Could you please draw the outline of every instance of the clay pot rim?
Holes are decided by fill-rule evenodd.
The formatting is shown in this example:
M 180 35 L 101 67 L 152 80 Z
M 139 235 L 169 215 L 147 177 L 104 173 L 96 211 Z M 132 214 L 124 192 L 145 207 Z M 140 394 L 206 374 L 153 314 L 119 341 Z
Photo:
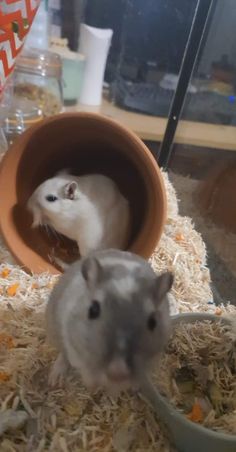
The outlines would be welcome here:
M 159 197 L 162 198 L 161 213 L 161 218 L 159 226 L 159 232 L 156 236 L 154 241 L 151 242 L 147 251 L 141 255 L 147 259 L 150 257 L 162 234 L 166 220 L 167 210 L 167 204 L 166 193 L 164 183 L 160 169 L 154 157 L 140 138 L 131 130 L 114 119 L 98 113 L 84 112 L 68 112 L 59 114 L 46 118 L 28 129 L 20 136 L 3 158 L 0 165 L 0 192 L 4 193 L 3 183 L 6 169 L 10 166 L 14 181 L 16 176 L 18 165 L 23 154 L 24 146 L 30 139 L 33 134 L 38 130 L 53 123 L 71 119 L 83 119 L 94 120 L 102 124 L 106 124 L 121 134 L 126 136 L 127 141 L 133 141 L 136 145 L 136 153 L 142 160 L 150 163 L 148 170 L 150 174 L 150 182 L 153 186 L 158 185 Z M 36 263 L 31 267 L 21 259 L 19 251 L 14 251 L 20 247 L 13 245 L 19 243 L 19 236 L 11 234 L 11 238 L 9 240 L 7 231 L 9 219 L 2 214 L 0 217 L 0 230 L 9 250 L 15 259 L 24 269 L 27 273 L 39 273 L 39 270 L 35 270 L 34 267 L 40 267 Z M 146 239 L 148 231 L 147 223 L 143 229 L 140 232 L 128 251 L 138 254 L 134 249 L 138 248 L 139 243 Z M 42 273 L 45 271 L 55 275 L 62 274 L 51 264 L 47 262 L 47 270 L 42 268 Z M 30 249 L 32 253 L 32 260 L 35 260 L 35 252 Z M 21 245 L 23 250 L 27 245 L 22 241 Z M 159 181 L 155 185 L 155 179 Z M 42 259 L 38 256 L 39 261 Z

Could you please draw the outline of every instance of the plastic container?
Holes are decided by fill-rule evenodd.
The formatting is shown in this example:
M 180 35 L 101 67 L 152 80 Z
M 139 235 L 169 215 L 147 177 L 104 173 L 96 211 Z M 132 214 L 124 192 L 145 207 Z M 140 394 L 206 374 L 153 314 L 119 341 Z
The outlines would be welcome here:
M 169 431 L 172 440 L 179 452 L 236 452 L 236 436 L 213 431 L 193 422 L 189 420 L 170 404 L 167 399 L 160 395 L 160 394 L 151 384 L 147 383 L 143 388 L 143 393 L 155 409 L 159 418 L 165 423 Z M 182 322 L 186 323 L 205 320 L 216 321 L 222 320 L 228 323 L 227 319 L 220 318 L 217 316 L 211 314 L 199 313 L 187 313 L 173 316 L 173 324 L 176 325 Z
M 50 40 L 53 38 L 61 38 L 62 24 L 62 1 L 60 0 L 48 0 L 48 14 L 50 19 L 49 22 L 50 22 L 49 29 Z M 65 7 L 66 6 L 64 1 L 63 7 L 63 11 Z
M 64 105 L 70 106 L 75 105 L 78 101 L 80 97 L 83 80 L 85 64 L 85 56 L 77 52 L 70 51 L 66 45 L 62 46 L 58 45 L 53 45 L 51 48 L 52 51 L 59 54 L 61 58 L 62 62 L 62 77 L 63 95 Z M 62 40 L 63 42 L 66 40 Z
M 79 175 L 98 172 L 109 176 L 116 182 L 122 193 L 126 196 L 130 203 L 131 215 L 131 231 L 128 249 L 148 259 L 154 251 L 161 236 L 166 219 L 166 196 L 162 175 L 154 158 L 142 141 L 132 132 L 115 121 L 101 115 L 83 112 L 62 114 L 52 118 L 48 118 L 26 131 L 13 145 L 2 161 L 0 175 L 0 226 L 3 237 L 12 253 L 25 269 L 34 273 L 46 271 L 56 274 L 60 273 L 50 260 L 50 255 L 58 242 L 58 238 L 51 238 L 40 228 L 31 229 L 32 217 L 26 209 L 26 204 L 33 191 L 41 182 L 54 175 L 58 171 L 64 168 L 70 168 L 73 173 Z M 66 249 L 71 254 L 74 247 L 74 242 L 69 242 Z
M 31 101 L 33 101 L 35 106 L 43 112 L 43 116 L 46 117 L 54 115 L 61 112 L 63 104 L 62 91 L 62 65 L 60 56 L 54 53 L 46 51 L 42 51 L 35 49 L 26 49 L 17 61 L 14 77 L 14 95 L 21 99 L 26 98 Z
M 25 48 L 35 48 L 43 50 L 47 50 L 49 45 L 49 22 L 47 9 L 46 0 L 41 0 L 40 4 L 33 23 L 30 31 L 26 39 L 25 44 Z
M 0 15 L 1 53 L 0 76 L 0 100 L 1 102 L 1 97 L 7 82 L 14 69 L 15 63 L 25 43 L 25 40 L 30 29 L 41 0 L 28 1 L 24 0 L 7 0 L 9 1 L 0 0 Z
M 83 80 L 84 72 L 85 58 L 83 55 L 73 52 L 65 58 L 63 58 L 63 92 L 64 104 L 68 106 L 75 105 L 80 98 L 81 91 Z

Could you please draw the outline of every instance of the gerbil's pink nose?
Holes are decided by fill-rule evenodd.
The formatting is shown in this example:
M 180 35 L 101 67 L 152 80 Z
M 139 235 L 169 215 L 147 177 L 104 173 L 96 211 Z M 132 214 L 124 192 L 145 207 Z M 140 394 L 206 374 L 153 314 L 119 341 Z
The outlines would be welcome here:
M 124 360 L 121 358 L 116 358 L 110 363 L 107 370 L 107 374 L 110 379 L 117 381 L 125 380 L 129 378 L 130 376 L 130 372 L 128 367 Z

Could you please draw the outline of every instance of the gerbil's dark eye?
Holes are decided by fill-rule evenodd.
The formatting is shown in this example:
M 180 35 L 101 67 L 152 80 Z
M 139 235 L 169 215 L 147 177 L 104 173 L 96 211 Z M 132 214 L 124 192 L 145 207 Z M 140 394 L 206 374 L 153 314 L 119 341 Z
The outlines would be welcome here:
M 58 198 L 56 196 L 52 195 L 48 195 L 47 197 L 46 195 L 46 200 L 49 202 L 55 202 Z
M 100 316 L 100 312 L 101 310 L 99 302 L 95 300 L 96 301 L 93 301 L 89 309 L 88 314 L 89 319 L 94 320 L 92 319 L 96 319 Z
M 148 319 L 147 326 L 150 331 L 153 331 L 156 327 L 157 322 L 156 321 L 154 314 L 151 314 Z

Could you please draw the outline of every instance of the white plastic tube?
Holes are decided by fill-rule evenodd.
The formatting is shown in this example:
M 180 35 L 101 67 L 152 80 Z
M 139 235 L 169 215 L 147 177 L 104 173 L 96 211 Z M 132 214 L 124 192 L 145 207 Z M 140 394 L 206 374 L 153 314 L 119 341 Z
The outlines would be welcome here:
M 80 99 L 80 103 L 87 105 L 92 105 L 96 106 L 101 104 L 103 82 L 107 58 L 113 34 L 113 30 L 109 29 L 102 29 L 91 27 L 85 24 L 81 24 L 80 32 L 79 53 L 82 53 L 85 57 L 85 67 Z

